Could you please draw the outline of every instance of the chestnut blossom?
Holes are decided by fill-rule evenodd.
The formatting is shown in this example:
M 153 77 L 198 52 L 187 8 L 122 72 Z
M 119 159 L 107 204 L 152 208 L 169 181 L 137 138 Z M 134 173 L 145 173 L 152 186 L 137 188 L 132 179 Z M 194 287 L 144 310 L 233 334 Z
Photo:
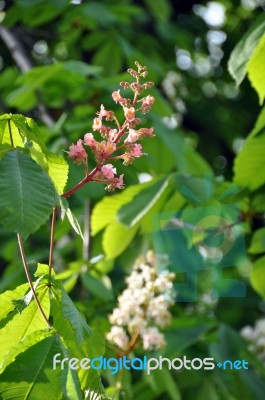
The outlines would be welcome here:
M 135 118 L 135 111 L 134 107 L 129 107 L 131 108 L 124 107 L 124 113 L 125 117 L 128 122 L 132 122 Z
M 159 331 L 157 327 L 153 326 L 145 329 L 142 331 L 142 335 L 143 345 L 144 350 L 160 349 L 166 345 L 165 339 L 163 334 Z
M 86 133 L 84 136 L 84 144 L 91 147 L 91 148 L 96 147 L 97 142 L 96 141 L 94 138 L 93 134 L 91 133 Z
M 107 340 L 117 345 L 120 349 L 125 350 L 127 349 L 129 342 L 129 338 L 125 331 L 122 327 L 114 326 L 110 329 L 112 330 L 107 334 Z
M 115 90 L 112 94 L 112 96 L 113 100 L 117 103 L 120 103 L 121 104 L 125 102 L 125 100 L 120 94 L 120 90 L 116 91 Z
M 84 148 L 83 147 L 82 141 L 80 138 L 77 142 L 77 144 L 72 144 L 69 149 L 70 150 L 68 153 L 70 158 L 78 164 L 84 163 L 85 165 L 87 158 L 87 154 Z
M 100 130 L 102 126 L 102 122 L 101 118 L 97 118 L 99 117 L 95 118 L 94 117 L 93 124 L 93 130 L 95 131 Z
M 104 177 L 108 179 L 112 179 L 116 173 L 116 168 L 112 167 L 114 166 L 110 164 L 107 164 L 102 167 L 101 166 L 101 171 Z
M 134 144 L 132 150 L 130 151 L 130 155 L 134 157 L 141 157 L 143 154 L 142 150 L 142 146 L 139 144 Z
M 132 164 L 136 158 L 146 155 L 138 141 L 147 136 L 154 137 L 153 128 L 135 128 L 142 122 L 137 114 L 148 112 L 155 101 L 154 97 L 149 94 L 146 96 L 142 96 L 142 92 L 152 86 L 152 82 L 141 83 L 141 80 L 145 78 L 147 74 L 147 68 L 136 62 L 137 70 L 131 68 L 127 70 L 135 80 L 134 82 L 120 82 L 122 88 L 131 90 L 133 94 L 132 98 L 122 96 L 119 89 L 112 93 L 113 100 L 122 107 L 123 113 L 123 122 L 119 121 L 113 110 L 106 110 L 102 103 L 100 109 L 93 120 L 92 128 L 94 133 L 89 132 L 84 135 L 83 142 L 80 138 L 77 143 L 71 145 L 68 153 L 70 158 L 76 163 L 85 165 L 85 175 L 84 184 L 91 181 L 105 183 L 108 191 L 124 188 L 123 175 L 115 177 L 117 171 L 112 164 L 122 158 L 124 165 Z M 88 157 L 87 152 L 82 145 L 85 144 L 87 150 L 91 152 L 96 162 L 96 167 L 89 172 Z M 71 189 L 67 194 L 72 193 Z M 80 183 L 76 187 L 80 188 Z
M 173 305 L 175 294 L 172 281 L 176 275 L 166 270 L 159 274 L 156 265 L 156 259 L 153 252 L 149 251 L 146 256 L 137 260 L 130 275 L 126 279 L 127 286 L 118 298 L 118 302 L 117 306 L 109 317 L 109 322 L 113 325 L 110 332 L 107 335 L 107 340 L 117 346 L 122 350 L 129 351 L 135 346 L 135 337 L 137 337 L 137 345 L 141 345 L 146 350 L 152 350 L 159 349 L 166 344 L 164 335 L 158 328 L 165 328 L 171 323 L 171 315 L 168 308 Z M 118 328 L 122 329 L 123 334 L 129 338 L 126 348 L 124 342 L 122 343 L 123 347 L 121 347 L 117 344 L 120 340 L 121 331 Z M 117 331 L 117 339 L 114 333 Z

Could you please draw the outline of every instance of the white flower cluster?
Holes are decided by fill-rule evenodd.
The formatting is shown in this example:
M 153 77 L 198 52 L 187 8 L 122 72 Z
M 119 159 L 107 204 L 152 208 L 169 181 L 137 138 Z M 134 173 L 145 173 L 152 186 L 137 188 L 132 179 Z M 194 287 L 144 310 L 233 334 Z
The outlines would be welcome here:
M 109 321 L 113 325 L 110 331 L 106 336 L 108 341 L 114 344 L 124 351 L 127 351 L 133 348 L 135 344 L 140 342 L 145 350 L 158 349 L 166 345 L 164 335 L 158 328 L 165 328 L 171 321 L 171 315 L 168 309 L 174 302 L 175 294 L 172 281 L 176 275 L 166 270 L 161 273 L 157 271 L 155 257 L 153 252 L 150 250 L 144 258 L 139 258 L 134 265 L 131 275 L 126 278 L 127 287 L 118 298 L 118 305 L 109 317 Z
M 259 359 L 263 362 L 265 363 L 265 318 L 258 320 L 255 323 L 254 327 L 249 326 L 245 326 L 241 331 L 241 336 L 249 342 L 249 350 L 256 354 Z

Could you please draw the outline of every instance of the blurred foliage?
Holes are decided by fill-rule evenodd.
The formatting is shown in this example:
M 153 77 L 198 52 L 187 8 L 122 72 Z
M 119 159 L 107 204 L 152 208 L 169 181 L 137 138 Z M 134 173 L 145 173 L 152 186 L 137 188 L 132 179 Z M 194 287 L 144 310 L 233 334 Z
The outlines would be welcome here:
M 0 50 L 0 109 L 4 115 L 0 121 L 1 157 L 0 184 L 1 190 L 0 209 L 1 271 L 0 292 L 14 289 L 25 282 L 16 239 L 12 226 L 16 221 L 25 237 L 46 223 L 24 243 L 32 275 L 38 263 L 46 263 L 49 256 L 49 213 L 58 200 L 55 193 L 51 202 L 44 207 L 32 225 L 31 207 L 25 207 L 26 225 L 19 218 L 22 200 L 32 204 L 39 201 L 34 195 L 48 194 L 52 181 L 60 195 L 67 179 L 66 149 L 91 129 L 93 119 L 101 103 L 107 108 L 113 108 L 111 94 L 126 77 L 125 70 L 137 60 L 148 67 L 149 77 L 157 85 L 149 91 L 156 99 L 152 112 L 142 118 L 144 126 L 155 126 L 156 139 L 142 141 L 146 155 L 128 167 L 117 165 L 118 172 L 125 174 L 126 190 L 106 196 L 103 185 L 92 183 L 75 193 L 68 203 L 61 204 L 67 217 L 56 224 L 54 264 L 58 279 L 62 280 L 65 289 L 95 331 L 105 334 L 109 328 L 107 317 L 115 305 L 115 298 L 124 286 L 124 277 L 130 270 L 135 258 L 151 248 L 168 255 L 170 269 L 177 273 L 177 286 L 182 283 L 185 268 L 191 268 L 197 286 L 196 301 L 176 301 L 172 326 L 166 332 L 168 346 L 160 354 L 170 357 L 214 357 L 218 360 L 244 358 L 250 362 L 250 371 L 168 371 L 164 369 L 148 376 L 135 370 L 131 375 L 126 370 L 121 379 L 121 390 L 117 391 L 117 377 L 104 370 L 102 377 L 108 394 L 116 399 L 195 399 L 228 400 L 264 398 L 264 367 L 248 349 L 238 332 L 245 324 L 253 324 L 264 312 L 265 280 L 264 268 L 265 154 L 265 138 L 264 87 L 264 5 L 262 0 L 223 0 L 208 2 L 157 0 L 120 1 L 8 0 L 0 2 Z M 218 273 L 218 265 L 205 265 L 198 247 L 202 238 L 194 237 L 188 229 L 165 229 L 169 220 L 175 218 L 191 225 L 210 215 L 211 206 L 230 224 L 243 220 L 238 224 L 244 229 L 236 256 L 222 272 L 224 276 L 217 290 L 221 297 L 212 299 L 213 275 Z M 41 188 L 36 186 L 40 176 L 27 164 L 28 175 L 24 177 L 25 193 L 20 197 L 9 191 L 8 197 L 2 195 L 9 187 L 18 188 L 20 182 L 9 177 L 11 157 L 16 157 L 20 160 L 16 168 L 23 170 L 27 154 L 39 164 L 39 174 L 45 173 Z M 29 137 L 32 144 L 23 153 L 11 152 L 7 136 L 8 113 L 22 114 L 37 121 L 39 129 L 13 115 L 11 119 L 18 141 Z M 83 169 L 69 161 L 68 189 L 83 178 Z M 45 343 L 53 349 L 64 346 L 51 335 L 44 338 L 37 354 L 42 354 Z M 72 307 L 65 296 L 69 314 L 56 321 L 60 327 L 71 314 Z M 241 282 L 247 292 L 239 296 L 234 282 Z M 107 346 L 105 356 L 116 356 L 115 350 Z M 9 366 L 11 374 L 20 374 L 14 363 Z M 69 342 L 73 349 L 76 338 L 70 336 Z M 54 304 L 54 316 L 58 315 L 58 305 Z M 33 367 L 38 368 L 40 359 L 36 359 Z M 215 247 L 206 236 L 204 242 Z M 4 210 L 13 207 L 9 216 Z M 191 214 L 191 210 L 197 210 L 196 218 Z M 84 236 L 84 243 L 81 237 L 79 223 Z M 20 298 L 26 292 L 20 288 Z M 239 208 L 228 208 L 235 203 Z M 55 385 L 54 394 L 60 389 Z M 61 287 L 58 296 L 63 296 Z

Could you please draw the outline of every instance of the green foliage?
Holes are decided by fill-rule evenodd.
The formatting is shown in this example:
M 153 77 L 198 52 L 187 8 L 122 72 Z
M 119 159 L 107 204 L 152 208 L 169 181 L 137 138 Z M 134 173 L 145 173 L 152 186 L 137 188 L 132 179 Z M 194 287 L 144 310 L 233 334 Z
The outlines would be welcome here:
M 265 61 L 265 35 L 263 35 L 256 48 L 255 49 L 253 54 L 249 62 L 247 67 L 248 71 L 248 75 L 251 83 L 254 88 L 257 92 L 259 96 L 260 104 L 262 104 L 264 100 L 265 96 L 265 75 L 263 66 Z
M 264 32 L 265 24 L 265 18 L 263 13 L 253 24 L 236 46 L 231 54 L 229 61 L 228 67 L 229 71 L 233 77 L 236 81 L 238 85 L 242 82 L 248 70 L 249 66 L 248 64 L 252 58 L 252 55 L 258 44 Z
M 145 0 L 136 4 L 130 0 L 112 4 L 109 0 L 74 3 L 61 0 L 16 0 L 0 13 L 1 56 L 0 97 L 0 193 L 1 290 L 12 289 L 0 294 L 0 399 L 58 400 L 87 398 L 97 400 L 106 398 L 147 400 L 160 399 L 210 400 L 264 399 L 265 367 L 237 332 L 245 325 L 252 325 L 262 316 L 260 302 L 265 296 L 265 235 L 264 230 L 265 188 L 265 108 L 259 109 L 256 94 L 244 78 L 248 78 L 262 105 L 265 95 L 264 54 L 264 13 L 246 8 L 243 3 L 228 0 L 221 3 L 225 10 L 224 22 L 217 25 L 207 19 L 209 2 L 193 5 L 183 2 Z M 197 281 L 197 297 L 194 303 L 175 301 L 172 324 L 165 330 L 167 345 L 161 352 L 148 353 L 136 347 L 131 355 L 142 357 L 215 357 L 216 361 L 230 358 L 249 360 L 249 371 L 190 371 L 156 370 L 148 377 L 144 371 L 124 371 L 116 376 L 105 370 L 72 370 L 68 367 L 52 369 L 53 356 L 58 353 L 67 358 L 117 357 L 117 353 L 105 343 L 104 337 L 109 328 L 108 317 L 123 286 L 124 278 L 136 258 L 152 248 L 168 261 L 167 268 L 177 272 L 176 285 L 185 284 L 186 275 Z M 115 160 L 116 172 L 124 174 L 126 189 L 106 196 L 101 184 L 88 184 L 66 201 L 61 195 L 84 178 L 83 168 L 65 160 L 64 156 L 70 145 L 91 131 L 92 121 L 101 103 L 110 111 L 117 106 L 110 99 L 119 82 L 129 79 L 123 71 L 136 60 L 148 66 L 151 81 L 157 85 L 149 91 L 156 99 L 152 112 L 141 116 L 143 126 L 153 126 L 156 138 L 141 141 L 145 155 L 127 167 Z M 202 262 L 201 252 L 225 237 L 235 230 L 219 226 L 218 232 L 200 232 L 200 220 L 216 209 L 223 210 L 239 236 L 241 231 L 245 242 L 236 248 L 236 257 Z M 34 289 L 50 326 L 43 317 L 25 280 L 14 233 L 23 235 L 28 275 L 35 275 Z M 236 282 L 246 286 L 246 297 L 214 297 L 215 284 L 219 273 L 223 274 L 225 289 Z M 55 206 L 62 219 L 56 222 L 52 270 L 46 264 L 50 247 L 49 220 Z M 3 38 L 2 25 L 18 42 L 18 46 L 9 46 Z M 162 232 L 166 237 L 166 246 L 156 238 Z M 96 166 L 89 152 L 89 170 Z M 22 55 L 23 74 L 16 54 Z M 227 61 L 229 71 L 236 82 L 236 88 L 227 71 Z M 192 211 L 197 211 L 197 219 L 189 216 Z M 233 204 L 231 213 L 224 211 Z
M 20 233 L 25 237 L 34 232 L 45 222 L 51 213 L 52 209 L 57 204 L 57 194 L 51 181 L 44 171 L 33 161 L 19 150 L 15 150 L 5 155 L 0 162 L 0 190 L 2 194 L 0 202 L 0 213 L 1 225 L 8 231 Z

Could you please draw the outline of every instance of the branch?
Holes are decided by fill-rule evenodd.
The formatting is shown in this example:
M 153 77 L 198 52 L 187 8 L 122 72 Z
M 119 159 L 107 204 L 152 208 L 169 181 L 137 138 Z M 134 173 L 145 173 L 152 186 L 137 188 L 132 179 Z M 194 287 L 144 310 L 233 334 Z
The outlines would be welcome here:
M 22 73 L 28 72 L 33 66 L 32 62 L 27 55 L 23 45 L 11 31 L 2 25 L 0 23 L 0 36 L 8 49 L 13 59 Z M 45 125 L 49 127 L 55 124 L 55 122 L 51 116 L 45 105 L 39 99 L 40 95 L 37 90 L 36 92 L 37 96 L 39 100 L 38 108 L 38 113 L 39 111 L 40 118 Z

